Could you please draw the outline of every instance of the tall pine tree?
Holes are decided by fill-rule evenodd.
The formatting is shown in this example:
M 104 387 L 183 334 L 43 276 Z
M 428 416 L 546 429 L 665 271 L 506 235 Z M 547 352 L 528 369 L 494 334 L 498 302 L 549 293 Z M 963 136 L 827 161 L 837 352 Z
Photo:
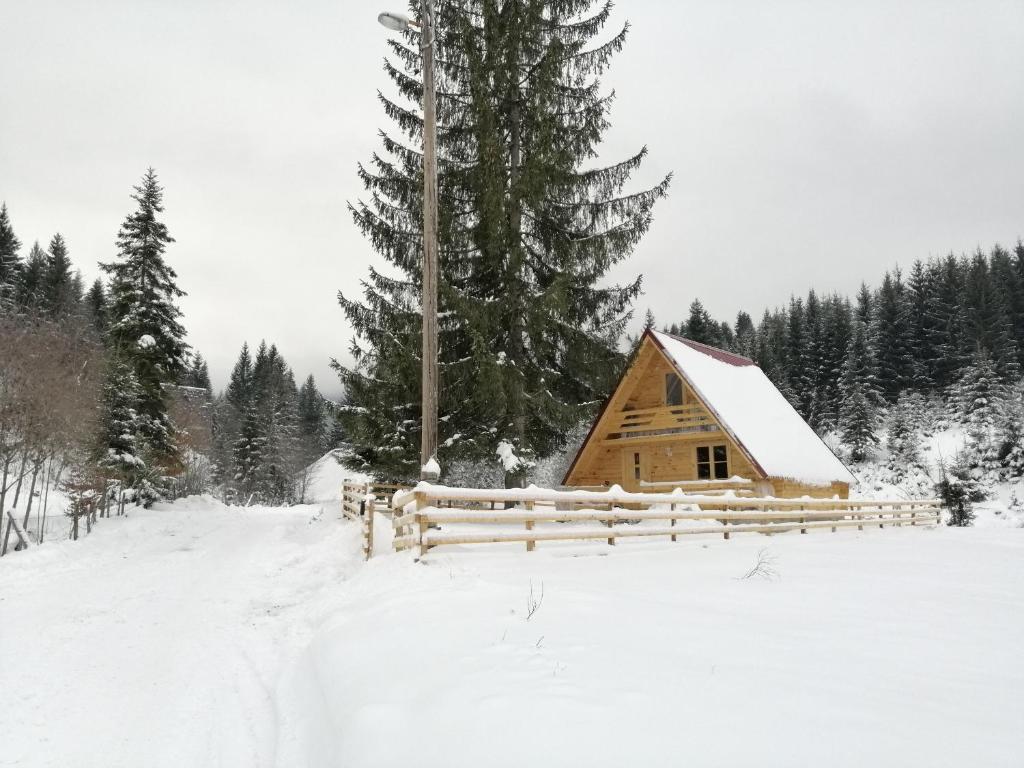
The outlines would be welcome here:
M 521 482 L 531 461 L 561 448 L 570 427 L 607 394 L 623 358 L 617 348 L 640 280 L 618 286 L 602 280 L 610 268 L 629 254 L 650 225 L 653 204 L 667 192 L 668 177 L 652 189 L 626 193 L 625 186 L 646 155 L 646 148 L 613 166 L 593 167 L 613 97 L 601 90 L 599 76 L 625 41 L 625 27 L 602 45 L 589 45 L 610 19 L 610 2 L 589 14 L 590 2 L 469 0 L 439 5 L 437 12 L 440 238 L 441 461 L 458 456 L 495 459 L 496 446 L 507 442 L 521 460 L 509 472 L 508 483 Z M 375 155 L 370 168 L 360 168 L 360 177 L 372 200 L 354 205 L 354 218 L 377 251 L 399 271 L 397 277 L 371 269 L 362 301 L 339 297 L 357 337 L 352 346 L 353 367 L 338 366 L 349 403 L 342 413 L 355 453 L 352 463 L 395 477 L 413 477 L 419 468 L 419 318 L 422 119 L 415 108 L 422 95 L 418 42 L 411 33 L 405 41 L 393 41 L 388 71 L 409 107 L 381 96 L 385 110 L 404 136 L 383 135 L 386 156 Z
M 118 236 L 119 259 L 112 263 L 100 265 L 110 275 L 109 296 L 109 340 L 113 350 L 131 365 L 140 386 L 139 406 L 140 430 L 157 464 L 170 465 L 177 459 L 172 425 L 169 418 L 162 384 L 175 382 L 183 370 L 188 348 L 184 340 L 185 332 L 179 320 L 181 313 L 175 301 L 186 294 L 177 287 L 175 271 L 164 260 L 165 247 L 174 241 L 158 217 L 163 211 L 163 191 L 158 183 L 155 171 L 150 167 L 132 196 L 138 208 L 125 219 Z

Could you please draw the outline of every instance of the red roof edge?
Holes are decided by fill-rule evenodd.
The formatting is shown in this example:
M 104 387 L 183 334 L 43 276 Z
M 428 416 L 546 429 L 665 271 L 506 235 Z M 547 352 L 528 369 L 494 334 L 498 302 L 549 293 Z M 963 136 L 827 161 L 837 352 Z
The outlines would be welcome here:
M 661 332 L 665 335 L 688 346 L 696 351 L 703 353 L 721 362 L 738 367 L 757 365 L 754 361 L 749 358 L 689 339 L 672 334 Z

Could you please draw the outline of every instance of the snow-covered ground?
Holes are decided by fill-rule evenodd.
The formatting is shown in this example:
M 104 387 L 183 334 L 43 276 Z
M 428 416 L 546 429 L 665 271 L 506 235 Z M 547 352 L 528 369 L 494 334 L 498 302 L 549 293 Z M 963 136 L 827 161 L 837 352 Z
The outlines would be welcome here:
M 128 517 L 100 520 L 93 534 L 76 543 L 62 538 L 0 559 L 0 766 L 273 766 L 279 729 L 276 687 L 282 668 L 298 656 L 344 591 L 344 581 L 358 566 L 361 543 L 357 526 L 341 524 L 336 505 L 277 509 L 226 507 L 213 499 L 195 497 L 149 510 L 130 507 Z
M 540 544 L 532 554 L 515 545 L 439 548 L 418 564 L 408 555 L 383 555 L 361 563 L 358 525 L 341 519 L 335 503 L 286 509 L 228 508 L 208 498 L 193 498 L 101 522 L 96 532 L 81 542 L 57 541 L 0 559 L 0 766 L 392 766 L 644 765 L 1024 766 L 1024 654 L 1024 530 L 1010 528 L 869 530 L 679 541 L 622 541 L 618 544 Z M 743 579 L 765 549 L 773 575 Z

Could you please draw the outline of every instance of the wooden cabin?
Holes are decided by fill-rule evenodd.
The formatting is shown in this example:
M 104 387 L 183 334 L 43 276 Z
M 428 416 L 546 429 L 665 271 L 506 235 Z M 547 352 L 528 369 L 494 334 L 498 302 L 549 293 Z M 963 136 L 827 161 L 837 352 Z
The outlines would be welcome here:
M 751 359 L 669 334 L 649 330 L 644 333 L 618 385 L 602 409 L 564 478 L 565 486 L 584 487 L 619 485 L 630 491 L 664 491 L 676 487 L 697 491 L 733 490 L 779 497 L 847 498 L 854 476 L 810 427 Z

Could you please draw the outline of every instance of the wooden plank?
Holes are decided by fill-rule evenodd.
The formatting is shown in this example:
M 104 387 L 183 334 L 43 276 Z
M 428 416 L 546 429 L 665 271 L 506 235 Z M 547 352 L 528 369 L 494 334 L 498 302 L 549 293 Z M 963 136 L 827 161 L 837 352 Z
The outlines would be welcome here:
M 530 540 L 539 541 L 607 539 L 609 531 L 606 527 L 597 529 L 512 531 L 449 533 L 427 533 L 425 538 L 428 547 L 457 544 L 523 542 Z M 778 524 L 772 525 L 737 525 L 730 528 L 730 533 L 779 533 L 798 530 L 804 527 L 811 529 L 832 527 L 852 527 L 858 524 L 857 520 L 834 521 Z M 614 537 L 619 538 L 634 538 L 652 536 L 715 534 L 722 533 L 720 528 L 703 527 L 697 528 L 669 527 L 638 527 L 634 528 L 614 528 Z M 927 519 L 919 518 L 920 522 L 933 522 L 937 519 L 930 515 Z M 892 523 L 887 519 L 886 524 Z
M 839 520 L 855 514 L 846 510 L 801 512 L 771 510 L 738 512 L 705 510 L 691 511 L 676 509 L 670 504 L 668 509 L 631 510 L 617 509 L 610 512 L 594 509 L 574 511 L 536 508 L 532 511 L 520 508 L 500 511 L 428 508 L 422 513 L 432 523 L 500 524 L 504 523 L 593 521 L 610 519 L 618 521 L 631 520 L 723 520 L 731 522 L 784 520 Z M 395 518 L 394 525 L 409 524 L 415 517 L 414 513 Z M 888 509 L 861 509 L 860 515 L 889 514 Z
M 528 494 L 519 489 L 504 493 L 499 489 L 461 489 L 459 494 L 444 494 L 444 488 L 435 486 L 436 490 L 422 491 L 429 506 L 441 506 L 452 500 L 461 507 L 468 502 L 501 504 L 508 503 L 522 503 L 526 501 L 558 503 L 573 501 L 577 503 L 646 505 L 675 503 L 714 504 L 730 508 L 762 508 L 844 509 L 851 505 L 857 508 L 872 506 L 893 507 L 897 505 L 920 508 L 927 506 L 939 507 L 940 503 L 938 499 L 906 500 L 888 500 L 870 499 L 860 500 L 832 499 L 795 499 L 764 497 L 737 498 L 725 497 L 707 497 L 700 494 L 636 493 L 583 492 L 581 497 L 576 492 L 538 490 L 535 494 Z

